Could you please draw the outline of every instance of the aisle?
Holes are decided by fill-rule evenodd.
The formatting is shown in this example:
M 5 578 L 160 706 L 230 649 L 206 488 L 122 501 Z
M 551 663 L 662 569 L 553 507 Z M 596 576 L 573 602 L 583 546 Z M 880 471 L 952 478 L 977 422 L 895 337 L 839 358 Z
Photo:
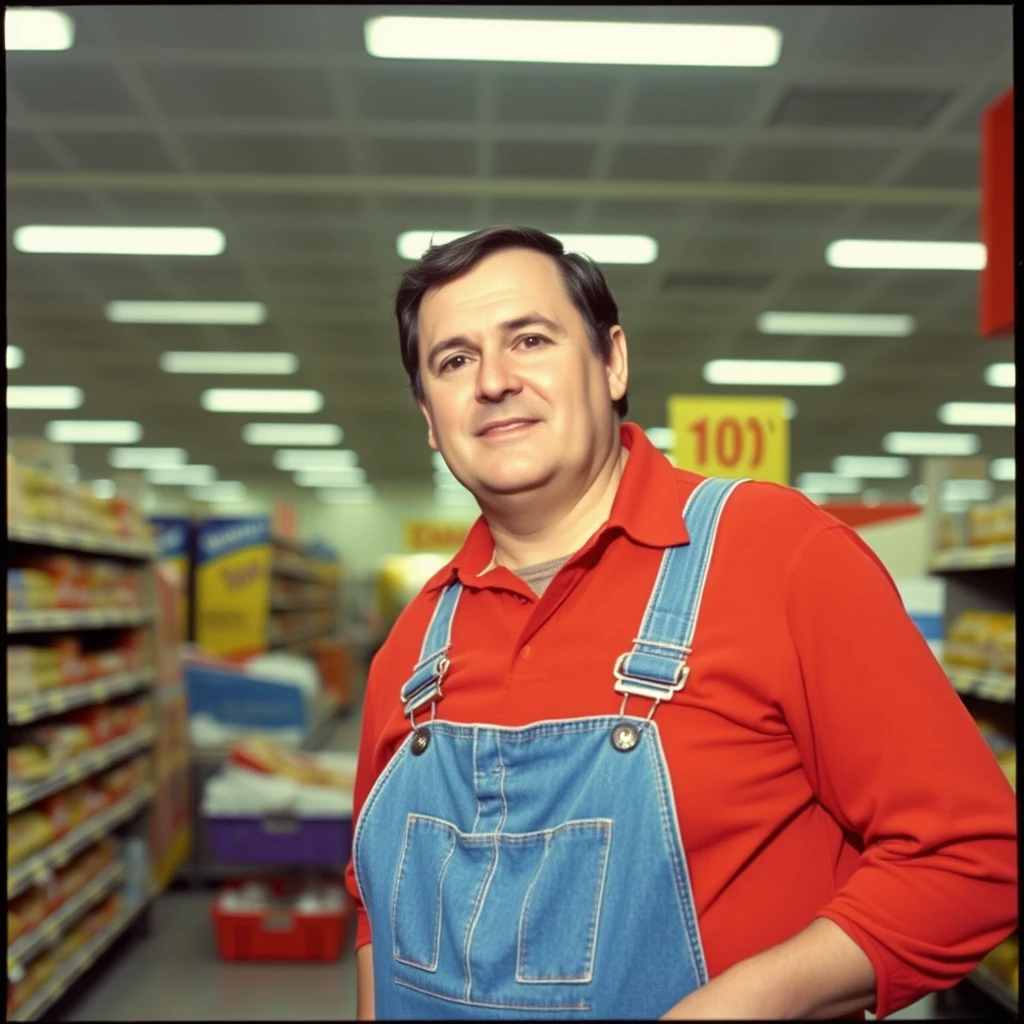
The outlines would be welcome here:
M 350 949 L 340 962 L 324 965 L 298 964 L 229 964 L 219 961 L 209 912 L 216 890 L 171 890 L 153 904 L 151 937 L 139 941 L 127 936 L 106 964 L 98 964 L 78 996 L 55 1021 L 189 1021 L 354 1020 L 356 1005 L 355 959 Z M 358 708 L 338 721 L 323 749 L 356 752 L 361 716 Z

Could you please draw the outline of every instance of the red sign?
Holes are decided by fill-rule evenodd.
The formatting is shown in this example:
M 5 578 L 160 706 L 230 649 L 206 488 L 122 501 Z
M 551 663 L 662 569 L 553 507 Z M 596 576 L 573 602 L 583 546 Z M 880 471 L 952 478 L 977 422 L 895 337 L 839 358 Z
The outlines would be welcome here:
M 982 168 L 981 227 L 982 240 L 987 250 L 987 262 L 980 279 L 980 333 L 983 338 L 1012 334 L 1015 315 L 1013 285 L 1014 255 L 1013 232 L 1014 219 L 1013 170 L 1013 92 L 1012 88 L 985 111 L 982 120 Z
M 908 503 L 896 503 L 871 506 L 860 503 L 827 502 L 821 506 L 822 510 L 854 529 L 860 527 L 921 514 L 923 510 L 920 505 Z
M 278 500 L 274 502 L 272 521 L 272 536 L 287 540 L 296 540 L 298 535 L 298 519 L 295 507 L 284 501 Z

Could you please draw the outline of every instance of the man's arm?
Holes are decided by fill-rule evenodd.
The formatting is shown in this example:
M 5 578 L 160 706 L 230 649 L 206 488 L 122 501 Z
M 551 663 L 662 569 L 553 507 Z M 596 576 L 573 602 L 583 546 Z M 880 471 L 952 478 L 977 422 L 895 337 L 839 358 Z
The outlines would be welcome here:
M 736 964 L 679 1002 L 661 1018 L 665 1020 L 752 1019 L 772 1020 L 835 1019 L 872 1007 L 875 1002 L 876 978 L 871 962 L 861 948 L 835 923 L 825 918 L 819 918 L 793 938 Z
M 372 955 L 372 944 L 365 944 L 356 951 L 357 974 L 357 1014 L 356 1019 L 360 1021 L 371 1021 L 375 1019 Z

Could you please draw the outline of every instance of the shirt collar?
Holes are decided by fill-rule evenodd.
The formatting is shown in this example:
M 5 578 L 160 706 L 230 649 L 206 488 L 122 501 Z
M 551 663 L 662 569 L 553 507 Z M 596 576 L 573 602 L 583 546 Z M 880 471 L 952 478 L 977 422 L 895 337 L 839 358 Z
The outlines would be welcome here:
M 684 500 L 680 492 L 678 474 L 669 461 L 653 444 L 640 427 L 633 423 L 621 424 L 621 442 L 630 451 L 609 517 L 601 531 L 621 530 L 639 545 L 661 548 L 686 544 L 689 538 L 682 516 Z M 473 524 L 462 547 L 452 560 L 427 581 L 425 590 L 435 590 L 447 585 L 457 576 L 463 583 L 474 584 L 489 563 L 494 552 L 494 541 L 484 517 L 480 516 Z

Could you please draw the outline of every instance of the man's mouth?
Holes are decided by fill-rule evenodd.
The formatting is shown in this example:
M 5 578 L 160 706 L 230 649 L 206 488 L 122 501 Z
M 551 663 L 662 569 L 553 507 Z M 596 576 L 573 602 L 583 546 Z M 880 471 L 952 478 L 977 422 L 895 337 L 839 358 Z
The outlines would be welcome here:
M 508 434 L 531 426 L 537 421 L 523 418 L 512 418 L 491 423 L 485 426 L 478 434 L 478 436 L 494 436 Z

